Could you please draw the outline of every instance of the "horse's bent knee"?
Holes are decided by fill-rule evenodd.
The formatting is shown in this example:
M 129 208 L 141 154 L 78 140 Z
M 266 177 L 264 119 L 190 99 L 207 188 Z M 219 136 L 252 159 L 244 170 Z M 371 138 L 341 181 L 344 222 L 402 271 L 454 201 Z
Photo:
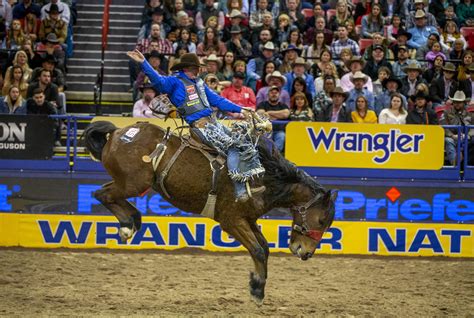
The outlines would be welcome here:
M 267 255 L 264 248 L 263 247 L 259 247 L 254 249 L 253 253 L 255 260 L 256 260 L 263 263 L 266 262 L 267 259 Z

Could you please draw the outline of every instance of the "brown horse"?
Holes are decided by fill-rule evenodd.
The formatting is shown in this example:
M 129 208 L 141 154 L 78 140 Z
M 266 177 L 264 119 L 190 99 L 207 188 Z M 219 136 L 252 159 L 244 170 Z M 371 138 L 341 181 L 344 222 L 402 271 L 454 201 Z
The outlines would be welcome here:
M 256 270 L 250 274 L 250 294 L 257 303 L 263 302 L 267 273 L 267 265 L 269 250 L 267 242 L 256 223 L 257 219 L 273 208 L 287 208 L 291 210 L 293 219 L 290 241 L 290 250 L 302 260 L 306 260 L 313 255 L 322 235 L 331 226 L 334 216 L 334 203 L 337 193 L 326 190 L 311 177 L 297 168 L 283 157 L 268 139 L 260 137 L 258 147 L 261 162 L 266 171 L 262 182 L 267 187 L 263 195 L 264 204 L 257 209 L 251 202 L 239 203 L 234 202 L 233 186 L 225 168 L 219 176 L 215 220 L 220 223 L 222 229 L 239 241 L 251 253 Z M 161 127 L 142 122 L 120 129 L 106 121 L 97 121 L 87 127 L 84 133 L 85 143 L 92 156 L 101 161 L 113 180 L 95 192 L 94 196 L 117 217 L 121 226 L 121 235 L 130 238 L 135 230 L 140 230 L 141 222 L 140 212 L 126 199 L 140 195 L 151 188 L 165 197 L 156 178 L 181 144 L 181 140 L 173 134 L 168 143 L 168 147 L 155 172 L 151 163 L 144 163 L 142 156 L 150 154 L 163 139 L 165 132 Z M 164 183 L 170 196 L 168 201 L 181 210 L 198 214 L 203 210 L 211 185 L 211 172 L 208 160 L 197 150 L 185 148 L 172 167 Z M 124 136 L 132 128 L 137 128 L 132 140 L 124 140 Z

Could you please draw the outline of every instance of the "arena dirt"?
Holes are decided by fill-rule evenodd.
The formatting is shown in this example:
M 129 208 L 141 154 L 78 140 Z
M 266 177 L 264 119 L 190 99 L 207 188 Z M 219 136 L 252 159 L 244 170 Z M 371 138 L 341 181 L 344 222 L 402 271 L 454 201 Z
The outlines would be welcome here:
M 271 255 L 265 303 L 259 308 L 250 299 L 248 292 L 249 269 L 253 266 L 247 254 L 218 254 L 182 251 L 168 253 L 118 252 L 46 251 L 42 250 L 0 249 L 0 315 L 8 316 L 15 315 L 50 315 L 167 316 L 301 316 L 398 316 L 403 317 L 426 316 L 474 316 L 474 266 L 471 260 L 414 258 L 340 257 L 316 256 L 305 263 L 290 255 Z

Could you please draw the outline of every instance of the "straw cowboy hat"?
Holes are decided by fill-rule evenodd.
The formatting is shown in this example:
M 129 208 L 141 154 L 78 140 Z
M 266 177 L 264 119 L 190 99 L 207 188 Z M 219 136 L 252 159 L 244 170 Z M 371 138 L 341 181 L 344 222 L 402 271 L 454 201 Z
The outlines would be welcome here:
M 365 62 L 361 57 L 353 56 L 350 60 L 346 62 L 346 67 L 350 69 L 351 65 L 354 63 L 360 63 L 362 68 L 364 67 L 365 63 Z
M 269 41 L 270 42 L 265 43 L 265 45 L 263 45 L 262 50 L 268 50 L 275 51 L 275 47 L 273 42 Z
M 449 97 L 450 100 L 454 102 L 464 102 L 466 101 L 466 97 L 464 92 L 459 90 L 457 91 L 456 91 L 453 97 Z
M 301 65 L 306 67 L 307 65 L 306 61 L 301 57 L 297 57 L 299 58 L 296 58 L 294 62 L 291 65 L 292 69 L 293 68 L 298 65 Z
M 222 61 L 214 54 L 210 54 L 209 57 L 208 57 L 204 59 L 204 63 L 215 62 L 217 63 L 219 68 L 222 66 Z
M 244 18 L 242 14 L 239 10 L 233 9 L 230 14 L 230 18 L 242 18 L 240 19 Z
M 267 83 L 268 83 L 271 77 L 273 77 L 280 78 L 283 82 L 283 84 L 286 84 L 287 80 L 279 71 L 275 71 L 270 74 L 267 74 L 265 79 Z
M 425 12 L 423 11 L 425 10 L 417 10 L 415 15 L 415 19 L 425 18 L 426 16 Z
M 171 68 L 172 71 L 181 70 L 187 67 L 197 67 L 206 66 L 205 64 L 201 64 L 198 57 L 195 53 L 186 53 L 181 56 L 181 57 L 178 63 L 174 64 Z
M 341 87 L 337 86 L 339 87 L 337 87 L 331 92 L 330 93 L 330 97 L 332 98 L 334 94 L 342 95 L 344 98 L 344 102 L 348 97 L 348 93 L 344 91 Z
M 405 72 L 412 70 L 417 71 L 420 73 L 422 72 L 422 70 L 418 64 L 416 63 L 412 63 L 410 64 L 403 69 L 404 73 Z
M 356 73 L 350 76 L 350 79 L 354 84 L 355 80 L 360 79 L 364 80 L 364 84 L 365 83 L 369 80 L 368 79 L 367 75 L 361 72 L 362 71 L 357 71 Z
M 447 63 L 443 66 L 443 70 L 446 71 L 455 73 L 456 71 L 456 67 L 453 63 L 449 62 Z

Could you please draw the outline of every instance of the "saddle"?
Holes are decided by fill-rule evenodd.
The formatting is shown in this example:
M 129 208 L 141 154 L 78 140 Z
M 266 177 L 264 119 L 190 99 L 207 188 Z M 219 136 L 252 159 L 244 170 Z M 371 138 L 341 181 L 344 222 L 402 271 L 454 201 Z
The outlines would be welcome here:
M 165 167 L 158 175 L 158 179 L 160 187 L 164 194 L 169 198 L 171 197 L 168 192 L 164 183 L 167 176 L 170 170 L 184 149 L 188 147 L 199 151 L 209 160 L 211 171 L 213 172 L 211 189 L 208 195 L 207 201 L 201 213 L 201 215 L 214 219 L 215 215 L 215 206 L 217 199 L 217 182 L 221 171 L 225 165 L 226 161 L 226 157 L 214 148 L 204 143 L 198 135 L 190 128 L 190 135 L 179 135 L 181 142 L 180 146 L 167 163 Z M 141 158 L 145 162 L 152 162 L 154 171 L 156 171 L 163 156 L 166 151 L 167 147 L 166 145 L 171 135 L 169 126 L 162 141 L 157 145 L 155 149 L 150 155 L 146 155 Z

